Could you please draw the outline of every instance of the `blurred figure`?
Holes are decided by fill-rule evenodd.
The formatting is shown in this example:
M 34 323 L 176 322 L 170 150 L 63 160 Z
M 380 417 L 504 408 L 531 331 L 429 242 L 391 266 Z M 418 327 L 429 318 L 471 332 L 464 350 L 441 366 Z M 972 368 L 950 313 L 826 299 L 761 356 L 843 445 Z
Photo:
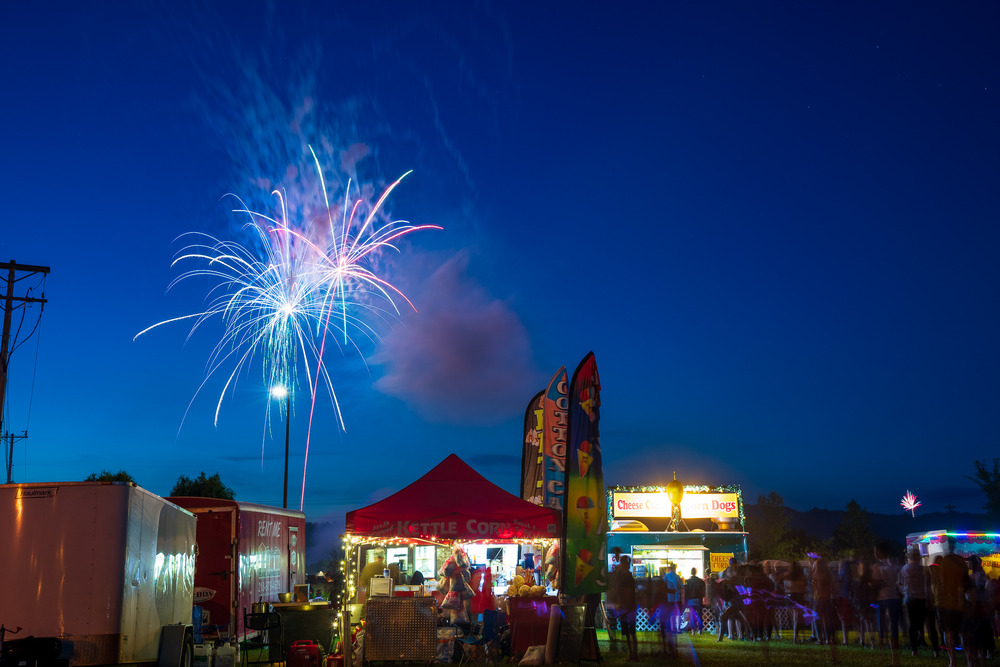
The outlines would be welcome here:
M 722 642 L 727 629 L 731 640 L 740 639 L 740 622 L 746 620 L 743 613 L 745 601 L 744 597 L 737 588 L 743 584 L 737 584 L 736 577 L 727 579 L 722 579 L 718 582 L 717 593 L 724 606 L 723 610 L 719 617 L 719 630 L 716 642 Z
M 784 588 L 785 574 L 782 568 L 774 561 L 765 561 L 765 572 L 772 583 L 775 595 L 780 596 L 784 596 L 785 592 Z
M 840 618 L 843 645 L 847 645 L 850 628 L 859 623 L 855 614 L 852 601 L 857 583 L 857 562 L 855 558 L 855 552 L 851 550 L 848 557 L 843 558 L 840 562 L 836 579 L 836 608 Z
M 390 573 L 394 580 L 394 583 L 398 585 L 406 585 L 410 582 L 406 570 L 405 562 L 401 560 L 398 563 L 390 564 Z
M 785 575 L 782 569 L 773 561 L 765 561 L 764 565 L 766 574 L 771 583 L 771 590 L 774 599 L 769 602 L 768 607 L 768 622 L 776 638 L 780 638 L 781 634 L 781 627 L 776 621 L 776 615 L 775 608 L 779 607 L 787 609 L 789 608 L 787 597 L 784 589 Z M 771 631 L 769 631 L 768 638 L 771 639 Z
M 872 581 L 872 571 L 873 565 L 870 558 L 865 557 L 858 564 L 858 573 L 853 592 L 852 603 L 854 614 L 858 622 L 859 634 L 859 645 L 866 646 L 866 636 L 870 637 L 874 647 L 874 639 L 877 633 L 875 625 L 875 593 Z
M 805 617 L 806 594 L 808 585 L 807 579 L 801 565 L 796 561 L 791 561 L 785 584 L 788 598 L 792 604 L 792 617 L 793 643 L 797 643 L 799 625 L 804 623 Z
M 836 640 L 836 632 L 839 622 L 834 602 L 834 583 L 832 574 L 826 561 L 820 555 L 814 555 L 811 571 L 814 609 L 816 616 L 818 643 L 826 643 L 830 646 L 832 662 L 837 663 Z
M 661 625 L 666 645 L 666 650 L 669 655 L 673 656 L 677 655 L 677 649 L 676 636 L 679 630 L 681 610 L 683 603 L 683 597 L 684 585 L 681 579 L 676 573 L 676 564 L 672 562 L 668 564 L 664 579 L 666 600 L 665 613 L 661 618 Z
M 995 641 L 991 619 L 993 615 L 992 599 L 987 592 L 987 584 L 989 580 L 982 566 L 981 559 L 974 555 L 968 558 L 968 563 L 970 579 L 970 586 L 967 596 L 967 614 L 966 621 L 968 625 L 967 640 L 974 655 L 974 662 L 980 664 L 992 657 Z
M 878 607 L 877 621 L 880 644 L 884 644 L 887 633 L 891 654 L 891 665 L 899 665 L 899 632 L 902 603 L 897 587 L 899 569 L 890 556 L 891 549 L 889 545 L 882 543 L 875 547 L 874 551 L 876 562 L 873 568 L 872 581 L 876 589 L 876 596 Z
M 897 581 L 900 590 L 903 596 L 903 603 L 906 609 L 908 622 L 908 637 L 912 656 L 917 656 L 917 649 L 921 642 L 925 624 L 929 613 L 929 600 L 931 596 L 930 575 L 920 561 L 919 551 L 913 550 L 909 552 L 907 564 L 900 570 Z M 938 656 L 940 647 L 936 630 L 932 623 L 928 634 L 934 655 Z
M 619 563 L 610 575 L 607 593 L 608 604 L 626 642 L 630 661 L 634 662 L 638 660 L 637 649 L 637 639 L 635 625 L 636 621 L 637 605 L 636 583 L 631 570 L 631 560 L 629 556 L 624 555 L 619 558 Z
M 773 586 L 770 579 L 766 575 L 763 566 L 755 563 L 748 566 L 746 585 L 749 590 L 750 603 L 749 608 L 744 610 L 750 624 L 753 639 L 758 641 L 770 638 L 771 630 L 769 604 L 773 594 Z
M 935 556 L 931 571 L 932 589 L 940 627 L 949 659 L 949 667 L 957 667 L 956 650 L 960 644 L 959 640 L 964 618 L 965 593 L 969 585 L 969 577 L 967 567 L 963 558 L 955 553 L 955 542 L 953 537 L 948 536 L 949 554 Z M 972 654 L 968 651 L 964 651 L 969 667 L 972 667 Z
M 722 602 L 718 598 L 718 573 L 713 573 L 710 569 L 706 569 L 704 578 L 706 591 L 705 598 L 705 605 L 704 609 L 712 610 L 712 618 L 718 619 L 722 611 Z
M 988 598 L 992 601 L 993 613 L 990 618 L 994 633 L 994 638 L 1000 633 L 1000 627 L 997 623 L 997 619 L 1000 614 L 1000 580 L 996 577 L 991 577 L 987 582 L 986 590 Z
M 740 588 L 746 585 L 746 578 L 744 569 L 735 558 L 730 558 L 727 567 L 723 572 L 722 576 L 727 586 L 732 589 L 733 596 L 723 602 L 730 606 L 738 602 L 739 609 L 737 613 L 730 614 L 726 622 L 728 635 L 731 639 L 742 639 L 746 637 L 748 632 L 748 625 L 745 612 L 745 607 L 748 601 L 740 592 Z
M 687 607 L 690 611 L 691 621 L 690 627 L 693 634 L 700 634 L 704 628 L 703 619 L 703 602 L 706 592 L 706 586 L 704 581 L 697 576 L 697 568 L 692 568 L 690 575 L 684 585 L 684 595 Z

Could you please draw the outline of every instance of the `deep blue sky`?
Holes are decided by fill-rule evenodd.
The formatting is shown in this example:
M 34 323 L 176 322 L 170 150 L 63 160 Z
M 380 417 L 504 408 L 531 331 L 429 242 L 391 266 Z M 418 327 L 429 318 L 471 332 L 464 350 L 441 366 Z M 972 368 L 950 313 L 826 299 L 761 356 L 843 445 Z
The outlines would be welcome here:
M 227 191 L 267 209 L 267 184 L 288 185 L 290 148 L 311 143 L 329 167 L 354 143 L 371 149 L 358 175 L 379 184 L 414 169 L 388 202 L 393 216 L 445 228 L 412 236 L 382 268 L 416 304 L 364 350 L 368 364 L 334 350 L 326 356 L 343 409 L 347 432 L 337 434 L 328 397 L 317 402 L 304 507 L 310 520 L 336 519 L 409 483 L 453 451 L 504 488 L 516 491 L 524 406 L 562 364 L 571 370 L 594 349 L 603 384 L 602 441 L 608 484 L 666 483 L 673 469 L 686 484 L 742 483 L 748 501 L 775 489 L 794 508 L 842 508 L 851 497 L 872 511 L 893 513 L 909 489 L 931 510 L 977 511 L 985 498 L 964 476 L 998 451 L 1000 378 L 998 299 L 1000 230 L 1000 10 L 995 3 L 626 3 L 209 3 L 101 3 L 7 4 L 0 33 L 3 99 L 0 109 L 0 186 L 5 204 L 0 259 L 51 266 L 41 330 L 12 357 L 5 428 L 30 435 L 15 447 L 16 481 L 76 480 L 101 469 L 126 469 L 149 490 L 166 495 L 180 474 L 220 473 L 242 500 L 280 505 L 283 423 L 265 427 L 266 392 L 259 371 L 245 374 L 212 425 L 222 379 L 211 379 L 180 426 L 221 329 L 168 326 L 132 342 L 151 323 L 197 311 L 209 286 L 193 283 L 166 293 L 177 236 L 193 229 L 240 240 Z M 297 507 L 308 409 L 299 386 L 292 424 L 291 497 Z

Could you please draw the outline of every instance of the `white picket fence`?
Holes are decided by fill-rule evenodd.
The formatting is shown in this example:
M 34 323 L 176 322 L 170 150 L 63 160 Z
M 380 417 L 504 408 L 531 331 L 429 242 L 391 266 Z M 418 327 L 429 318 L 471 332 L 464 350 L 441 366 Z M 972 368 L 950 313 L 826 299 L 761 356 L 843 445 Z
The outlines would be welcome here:
M 640 607 L 637 611 L 636 628 L 637 632 L 661 632 L 661 621 L 659 615 L 653 610 L 648 610 Z M 702 611 L 704 631 L 713 634 L 718 633 L 718 627 L 720 612 L 716 607 L 705 607 Z M 779 607 L 774 609 L 774 626 L 779 631 L 792 629 L 792 608 Z M 682 622 L 682 628 L 687 629 L 687 625 Z M 617 631 L 617 620 L 615 622 Z

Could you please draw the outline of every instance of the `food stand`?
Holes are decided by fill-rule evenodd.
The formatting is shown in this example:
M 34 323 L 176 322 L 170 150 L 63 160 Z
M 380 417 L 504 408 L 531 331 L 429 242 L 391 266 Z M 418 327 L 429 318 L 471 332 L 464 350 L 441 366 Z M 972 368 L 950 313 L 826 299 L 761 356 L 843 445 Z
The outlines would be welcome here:
M 918 550 L 924 565 L 931 565 L 936 557 L 950 552 L 949 541 L 953 542 L 955 553 L 965 558 L 975 556 L 979 557 L 983 567 L 989 577 L 994 579 L 1000 572 L 1000 533 L 990 532 L 949 531 L 941 529 L 906 535 L 907 550 Z
M 633 573 L 640 589 L 650 588 L 654 580 L 663 578 L 669 564 L 675 564 L 677 574 L 685 579 L 694 568 L 699 577 L 707 580 L 710 573 L 721 573 L 727 566 L 730 558 L 745 560 L 747 549 L 747 534 L 744 530 L 744 514 L 741 488 L 737 485 L 715 487 L 699 486 L 683 486 L 679 506 L 673 506 L 668 495 L 668 486 L 609 486 L 606 491 L 610 527 L 607 543 L 609 555 L 617 549 L 632 558 Z M 656 629 L 652 614 L 640 609 L 636 628 L 643 631 Z M 617 564 L 617 557 L 611 556 L 610 568 Z M 679 514 L 674 517 L 674 509 L 679 509 Z
M 529 503 L 493 484 L 452 453 L 426 474 L 388 498 L 363 508 L 347 513 L 344 566 L 348 592 L 345 609 L 369 600 L 368 582 L 359 577 L 367 567 L 370 574 L 381 560 L 388 570 L 391 563 L 403 573 L 396 575 L 398 589 L 418 569 L 424 576 L 423 587 L 406 586 L 405 590 L 392 589 L 392 603 L 377 602 L 365 608 L 365 659 L 394 660 L 425 660 L 423 647 L 436 641 L 436 627 L 419 621 L 426 613 L 421 611 L 437 590 L 435 579 L 453 556 L 453 547 L 462 546 L 474 555 L 471 569 L 486 568 L 481 581 L 491 579 L 498 584 L 495 588 L 475 592 L 485 598 L 505 586 L 508 571 L 513 572 L 519 556 L 500 546 L 530 544 L 535 549 L 544 548 L 558 537 L 562 520 L 556 511 Z M 368 646 L 386 646 L 386 633 L 403 634 L 405 641 L 375 658 Z M 416 620 L 404 628 L 390 629 L 376 614 L 393 617 L 411 616 Z M 478 550 L 471 545 L 484 545 L 500 551 L 482 551 L 484 561 L 476 562 Z M 500 599 L 495 600 L 489 605 L 495 609 Z

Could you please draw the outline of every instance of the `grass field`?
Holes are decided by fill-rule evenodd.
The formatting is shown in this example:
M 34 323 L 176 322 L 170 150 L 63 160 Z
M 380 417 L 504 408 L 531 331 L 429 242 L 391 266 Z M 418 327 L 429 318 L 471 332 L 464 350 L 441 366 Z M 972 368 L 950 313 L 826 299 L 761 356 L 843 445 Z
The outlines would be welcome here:
M 789 638 L 764 642 L 724 641 L 718 644 L 714 635 L 679 635 L 678 640 L 678 658 L 666 658 L 661 653 L 655 633 L 640 633 L 639 664 L 657 665 L 664 664 L 693 665 L 700 667 L 750 667 L 758 665 L 782 665 L 808 667 L 833 664 L 830 647 L 807 642 L 792 644 Z M 836 647 L 837 664 L 855 667 L 887 667 L 892 664 L 889 648 L 868 648 L 857 645 L 857 636 L 852 634 L 849 638 L 851 642 L 847 647 L 841 644 Z M 905 667 L 945 667 L 949 662 L 943 649 L 938 658 L 934 658 L 929 648 L 924 648 L 917 657 L 911 655 L 904 639 L 900 648 L 899 663 Z M 602 654 L 602 665 L 631 665 L 623 644 L 619 642 L 617 651 L 610 651 L 606 631 L 597 631 Z M 966 665 L 964 657 L 959 654 L 958 665 Z M 985 664 L 994 664 L 995 659 Z

